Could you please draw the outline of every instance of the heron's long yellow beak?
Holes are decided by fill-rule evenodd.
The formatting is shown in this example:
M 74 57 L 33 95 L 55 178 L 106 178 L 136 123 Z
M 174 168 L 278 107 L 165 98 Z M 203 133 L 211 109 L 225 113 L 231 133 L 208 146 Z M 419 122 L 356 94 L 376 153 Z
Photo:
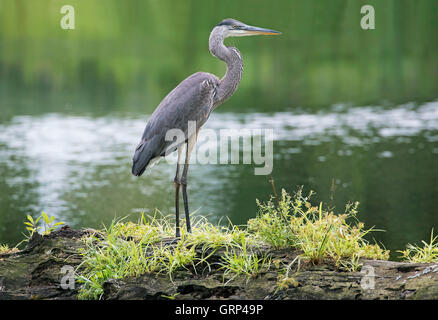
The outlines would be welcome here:
M 244 35 L 277 35 L 281 34 L 281 32 L 269 29 L 262 28 L 251 26 L 247 26 L 245 27 L 241 27 L 239 31 L 242 31 Z

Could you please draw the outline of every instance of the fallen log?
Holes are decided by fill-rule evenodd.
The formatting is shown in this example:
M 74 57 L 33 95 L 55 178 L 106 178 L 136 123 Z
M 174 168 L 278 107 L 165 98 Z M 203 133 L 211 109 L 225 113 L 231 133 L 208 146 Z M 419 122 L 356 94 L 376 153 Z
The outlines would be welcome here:
M 350 272 L 337 269 L 332 263 L 323 263 L 316 265 L 301 263 L 298 271 L 298 264 L 293 264 L 289 274 L 291 278 L 279 284 L 278 279 L 285 276 L 276 265 L 290 265 L 298 255 L 292 250 L 272 250 L 268 247 L 261 249 L 277 263 L 253 278 L 237 277 L 229 281 L 224 281 L 223 274 L 219 268 L 200 271 L 187 269 L 175 272 L 171 280 L 167 274 L 147 274 L 137 277 L 121 279 L 110 279 L 105 282 L 102 299 L 252 299 L 418 299 L 438 299 L 438 264 L 426 264 L 373 260 L 361 260 L 362 267 L 360 271 Z M 35 233 L 24 250 L 0 255 L 0 299 L 76 299 L 81 285 L 68 278 L 68 270 L 76 269 L 82 260 L 79 250 L 84 244 L 78 239 L 89 233 L 85 231 L 77 231 L 66 226 L 46 236 L 42 236 Z M 208 259 L 219 260 L 222 252 L 217 251 Z

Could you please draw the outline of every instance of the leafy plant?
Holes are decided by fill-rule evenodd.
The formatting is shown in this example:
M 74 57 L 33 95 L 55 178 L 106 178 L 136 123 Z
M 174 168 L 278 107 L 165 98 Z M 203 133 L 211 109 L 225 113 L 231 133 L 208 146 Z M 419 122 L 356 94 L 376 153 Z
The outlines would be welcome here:
M 55 216 L 50 217 L 43 211 L 39 217 L 35 219 L 30 215 L 27 215 L 27 221 L 23 222 L 26 226 L 26 230 L 28 230 L 28 234 L 27 238 L 30 238 L 35 232 L 39 232 L 44 226 L 44 231 L 42 231 L 41 235 L 47 235 L 51 233 L 53 231 L 57 229 L 55 228 L 66 223 L 62 222 L 55 222 Z M 39 226 L 41 221 L 43 221 L 43 226 Z

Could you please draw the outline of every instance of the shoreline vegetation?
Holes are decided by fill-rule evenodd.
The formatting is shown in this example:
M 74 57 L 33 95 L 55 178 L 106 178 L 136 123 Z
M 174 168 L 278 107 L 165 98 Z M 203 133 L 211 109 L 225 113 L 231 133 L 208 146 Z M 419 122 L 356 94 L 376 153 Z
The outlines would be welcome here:
M 213 225 L 204 218 L 195 215 L 192 234 L 186 233 L 183 223 L 181 239 L 174 239 L 174 221 L 158 212 L 152 217 L 142 214 L 138 222 L 128 222 L 123 219 L 115 220 L 111 225 L 100 230 L 86 229 L 82 231 L 75 231 L 66 226 L 55 232 L 56 227 L 62 224 L 44 213 L 37 219 L 30 218 L 25 222 L 28 232 L 27 247 L 23 250 L 0 245 L 0 279 L 15 279 L 3 261 L 11 261 L 31 252 L 39 246 L 54 245 L 48 252 L 39 252 L 55 275 L 47 276 L 49 270 L 39 270 L 54 282 L 53 286 L 59 291 L 60 268 L 56 270 L 55 265 L 74 265 L 76 289 L 68 293 L 62 292 L 63 297 L 83 299 L 98 299 L 149 298 L 172 299 L 184 298 L 190 281 L 197 283 L 193 292 L 207 298 L 221 298 L 233 297 L 262 299 L 319 298 L 354 298 L 358 295 L 363 298 L 408 298 L 423 290 L 425 286 L 432 289 L 423 297 L 438 298 L 438 262 L 438 237 L 431 234 L 430 242 L 423 241 L 423 246 L 408 244 L 405 250 L 398 251 L 405 262 L 389 262 L 389 251 L 381 245 L 367 241 L 364 236 L 379 229 L 367 228 L 357 219 L 358 203 L 350 203 L 346 205 L 344 212 L 336 214 L 331 207 L 320 203 L 315 205 L 311 203 L 312 192 L 304 195 L 301 187 L 292 196 L 283 189 L 279 197 L 274 189 L 274 194 L 269 201 L 262 203 L 257 200 L 258 212 L 256 217 L 249 220 L 246 226 L 229 225 L 225 226 Z M 372 293 L 363 288 L 364 266 L 372 266 L 381 283 L 391 278 L 393 283 L 385 285 Z M 406 291 L 406 281 L 418 278 L 419 271 L 425 280 L 417 281 L 414 289 Z M 337 296 L 330 286 L 339 286 L 341 281 L 346 287 L 341 290 L 342 294 Z M 55 258 L 50 255 L 55 251 L 65 258 Z M 44 291 L 35 298 L 47 298 Z M 255 283 L 259 286 L 260 292 L 255 294 Z M 40 222 L 44 224 L 44 231 L 40 232 Z M 36 254 L 34 264 L 42 258 Z M 311 282 L 310 288 L 304 284 Z M 262 298 L 259 293 L 267 293 Z M 393 288 L 395 282 L 398 289 Z

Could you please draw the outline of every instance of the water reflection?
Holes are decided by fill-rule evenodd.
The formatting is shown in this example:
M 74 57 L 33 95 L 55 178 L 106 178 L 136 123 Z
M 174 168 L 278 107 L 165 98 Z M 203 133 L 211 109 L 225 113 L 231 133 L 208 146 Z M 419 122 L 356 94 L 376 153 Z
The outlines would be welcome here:
M 322 113 L 300 113 L 282 112 L 270 114 L 258 113 L 214 113 L 205 127 L 217 130 L 226 128 L 235 129 L 274 128 L 274 176 L 277 186 L 293 190 L 300 184 L 317 191 L 317 200 L 328 201 L 332 177 L 336 183 L 335 203 L 340 211 L 347 201 L 357 200 L 361 201 L 360 218 L 369 226 L 375 225 L 390 232 L 373 235 L 391 249 L 401 248 L 406 242 L 426 238 L 432 226 L 438 227 L 438 219 L 436 214 L 438 185 L 438 101 L 420 105 L 408 104 L 394 108 L 334 106 L 331 111 Z M 162 161 L 148 175 L 138 179 L 130 175 L 131 156 L 146 122 L 146 117 L 113 115 L 101 117 L 79 116 L 60 114 L 47 114 L 38 116 L 15 116 L 8 122 L 0 125 L 0 242 L 16 243 L 20 240 L 25 213 L 37 215 L 42 209 L 76 227 L 99 227 L 103 223 L 107 224 L 116 216 L 130 215 L 135 220 L 139 211 L 151 213 L 157 208 L 165 214 L 173 214 L 173 184 L 174 166 Z M 267 199 L 271 191 L 267 176 L 254 176 L 254 165 L 192 165 L 189 178 L 190 207 L 214 221 L 227 215 L 234 223 L 241 224 L 256 214 L 255 198 Z

